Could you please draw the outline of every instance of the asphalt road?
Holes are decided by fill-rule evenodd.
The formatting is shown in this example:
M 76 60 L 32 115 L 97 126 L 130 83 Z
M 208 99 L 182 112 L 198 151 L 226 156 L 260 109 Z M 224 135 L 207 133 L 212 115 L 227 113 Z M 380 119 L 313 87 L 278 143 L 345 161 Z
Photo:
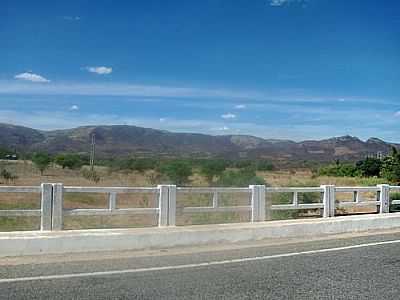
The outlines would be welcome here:
M 0 259 L 0 299 L 400 299 L 400 231 L 377 235 L 349 236 L 332 237 L 327 240 L 271 242 L 267 241 L 238 245 L 225 245 L 156 251 L 108 253 L 36 257 L 12 259 Z

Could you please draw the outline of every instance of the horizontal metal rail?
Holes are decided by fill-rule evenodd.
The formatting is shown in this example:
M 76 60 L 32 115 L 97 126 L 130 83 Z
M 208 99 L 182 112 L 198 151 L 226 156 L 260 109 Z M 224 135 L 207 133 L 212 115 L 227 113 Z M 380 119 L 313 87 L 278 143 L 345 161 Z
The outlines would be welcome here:
M 299 205 L 292 204 L 274 205 L 271 206 L 271 209 L 274 210 L 283 210 L 306 209 L 315 209 L 322 208 L 325 206 L 321 203 L 310 203 L 306 204 L 297 204 Z
M 0 186 L 0 193 L 40 193 L 41 191 L 41 187 L 39 186 Z
M 377 192 L 380 190 L 379 187 L 335 187 L 335 191 L 338 192 Z
M 177 191 L 183 193 L 246 193 L 250 194 L 251 190 L 248 188 L 221 188 L 213 187 L 215 188 L 203 187 L 179 187 L 178 186 Z
M 67 193 L 147 193 L 154 194 L 158 193 L 159 189 L 158 188 L 148 187 L 131 187 L 133 188 L 127 187 L 77 187 L 65 186 L 64 188 L 64 192 Z
M 115 209 L 111 210 L 107 209 L 65 209 L 63 210 L 63 214 L 67 216 L 104 216 L 121 215 L 154 214 L 158 214 L 160 209 L 156 208 L 125 208 L 123 209 Z
M 339 202 L 336 206 L 340 208 L 353 207 L 361 207 L 374 206 L 378 206 L 380 205 L 380 201 L 363 201 L 359 202 Z
M 12 210 L 0 210 L 0 216 L 3 217 L 17 217 L 24 216 L 22 217 L 32 216 L 36 216 L 40 217 L 41 215 L 41 210 L 39 209 L 14 209 Z
M 252 207 L 250 206 L 225 206 L 213 207 L 209 206 L 211 207 L 187 207 L 183 208 L 183 212 L 186 213 L 200 213 L 219 212 L 236 212 L 247 211 L 251 211 Z
M 300 193 L 315 192 L 323 192 L 323 189 L 319 187 L 267 187 L 266 190 L 266 192 L 275 193 L 291 193 L 296 192 Z

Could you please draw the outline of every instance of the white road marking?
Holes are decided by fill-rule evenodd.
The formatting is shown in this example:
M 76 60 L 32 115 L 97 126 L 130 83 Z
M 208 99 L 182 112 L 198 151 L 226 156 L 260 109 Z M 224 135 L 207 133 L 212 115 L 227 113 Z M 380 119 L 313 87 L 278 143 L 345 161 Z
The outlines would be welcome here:
M 100 276 L 106 276 L 124 274 L 128 274 L 157 271 L 174 270 L 221 265 L 232 264 L 236 263 L 258 261 L 279 258 L 322 253 L 341 251 L 345 250 L 363 248 L 367 247 L 400 243 L 400 240 L 390 240 L 392 241 L 387 241 L 368 243 L 348 246 L 322 249 L 288 253 L 264 256 L 243 258 L 219 261 L 215 261 L 180 265 L 159 267 L 142 268 L 121 270 L 103 271 L 96 272 L 78 273 L 54 275 L 38 276 L 14 278 L 8 278 L 0 279 L 0 283 L 9 283 L 31 281 L 48 280 L 65 279 Z

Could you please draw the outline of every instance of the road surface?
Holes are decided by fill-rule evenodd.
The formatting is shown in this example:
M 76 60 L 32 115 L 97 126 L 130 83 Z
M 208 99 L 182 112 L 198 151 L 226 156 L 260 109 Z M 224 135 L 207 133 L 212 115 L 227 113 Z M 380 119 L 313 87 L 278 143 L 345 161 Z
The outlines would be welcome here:
M 65 255 L 38 257 L 0 259 L 0 299 L 400 299 L 400 232 L 393 231 L 382 234 L 345 235 L 307 241 L 294 240 L 276 241 L 265 241 L 236 245 L 223 245 L 178 249 L 155 250 L 151 251 Z

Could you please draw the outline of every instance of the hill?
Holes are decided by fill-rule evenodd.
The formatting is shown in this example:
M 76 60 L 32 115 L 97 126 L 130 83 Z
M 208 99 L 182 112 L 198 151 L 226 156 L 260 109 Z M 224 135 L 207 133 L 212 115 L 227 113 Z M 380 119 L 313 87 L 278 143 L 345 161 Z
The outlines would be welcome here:
M 63 152 L 78 152 L 84 154 L 89 153 L 92 133 L 96 135 L 96 150 L 99 157 L 127 156 L 131 155 L 150 156 L 185 156 L 208 157 L 245 158 L 260 158 L 269 159 L 277 162 L 310 160 L 317 161 L 330 161 L 335 159 L 346 160 L 356 160 L 377 152 L 388 153 L 393 146 L 400 148 L 399 144 L 388 143 L 376 138 L 371 138 L 366 141 L 362 141 L 356 137 L 348 136 L 336 137 L 323 140 L 313 140 L 298 142 L 287 140 L 263 139 L 258 137 L 243 135 L 224 135 L 218 136 L 190 133 L 177 133 L 161 130 L 124 125 L 102 126 L 87 126 L 64 130 L 44 131 L 7 124 L 0 124 L 0 146 L 12 149 L 16 148 L 18 152 L 46 151 L 53 154 Z

